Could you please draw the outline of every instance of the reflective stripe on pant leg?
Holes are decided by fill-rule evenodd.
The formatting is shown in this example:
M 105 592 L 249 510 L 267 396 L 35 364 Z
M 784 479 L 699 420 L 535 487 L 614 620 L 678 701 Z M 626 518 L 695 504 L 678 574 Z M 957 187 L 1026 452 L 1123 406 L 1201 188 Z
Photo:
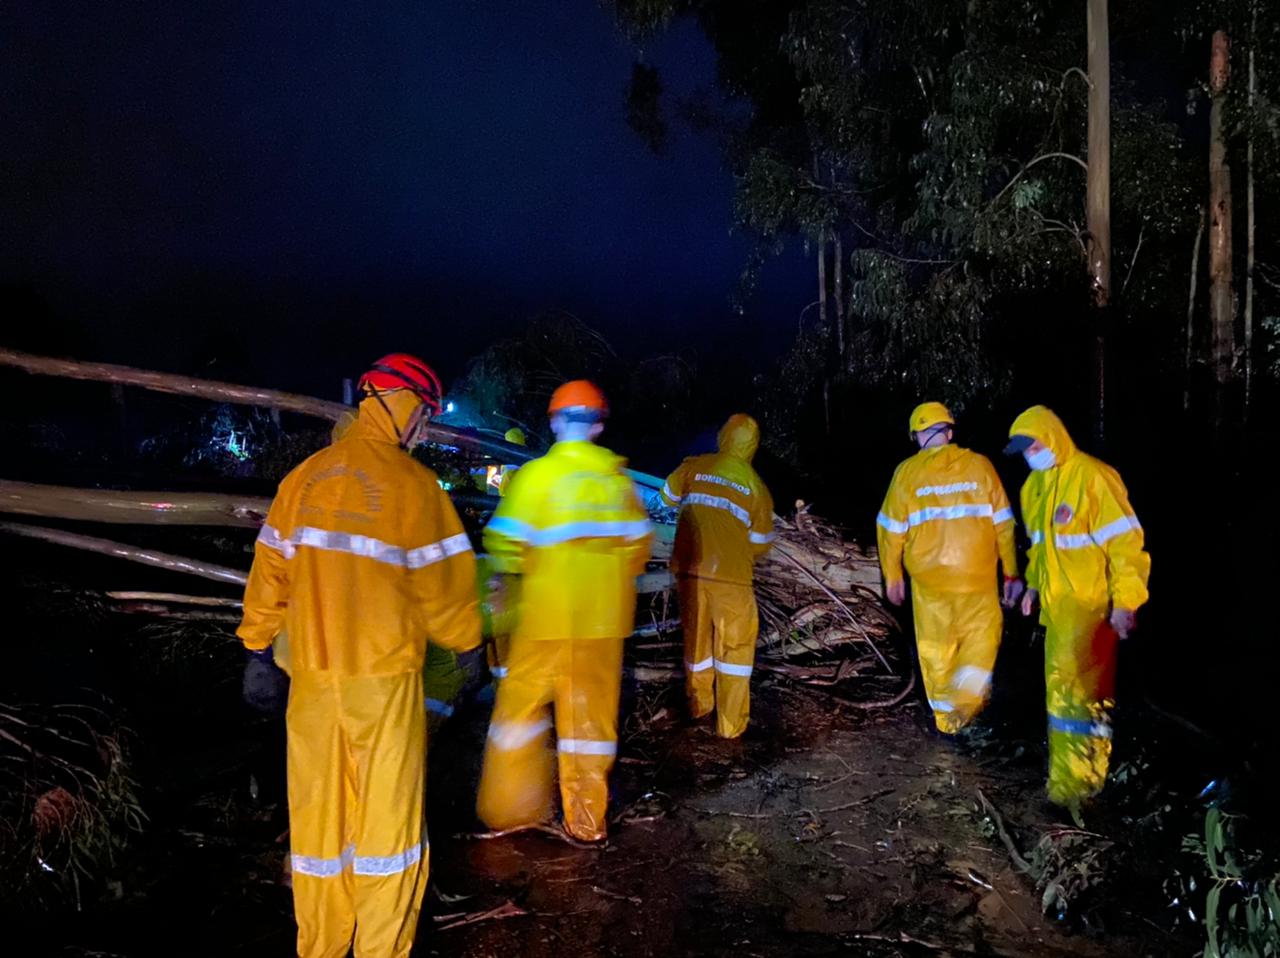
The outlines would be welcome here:
M 710 713 L 715 706 L 712 636 L 712 621 L 708 612 L 704 581 L 695 577 L 682 575 L 677 582 L 680 613 L 684 638 L 684 653 L 686 694 L 691 715 L 696 718 Z
M 955 734 L 964 724 L 964 714 L 958 712 L 953 696 L 952 677 L 958 644 L 953 633 L 953 604 L 949 593 L 932 590 L 917 579 L 912 582 L 913 623 L 923 685 L 937 728 L 947 734 Z
M 566 639 L 565 670 L 556 681 L 555 706 L 561 795 L 566 830 L 581 841 L 603 840 L 607 832 L 608 774 L 614 762 L 617 749 L 617 726 L 622 665 L 623 639 Z
M 753 588 L 748 585 L 708 582 L 707 591 L 713 625 L 713 648 L 715 661 L 716 683 L 717 734 L 726 738 L 734 738 L 742 734 L 748 725 L 750 712 L 750 677 L 752 673 L 758 633 L 758 613 Z
M 357 919 L 355 938 L 355 954 L 407 958 L 412 948 L 428 876 L 429 854 L 424 826 L 425 718 L 422 673 L 412 673 L 399 676 L 360 676 L 341 679 L 343 708 L 355 764 L 357 793 L 355 848 L 352 870 Z
M 548 709 L 551 699 L 559 643 L 518 639 L 513 640 L 507 651 L 508 675 L 499 682 L 485 750 L 476 806 L 479 818 L 491 829 L 502 830 L 549 820 L 553 805 L 553 757 L 548 747 L 548 735 L 551 725 Z
M 355 793 L 348 775 L 350 760 L 342 730 L 335 678 L 327 673 L 293 672 L 287 715 L 287 756 L 292 880 L 295 914 L 298 926 L 297 953 L 302 958 L 343 958 L 350 948 L 356 917 L 350 868 L 356 852 L 353 843 Z
M 955 707 L 956 718 L 962 726 L 971 723 L 984 708 L 989 698 L 993 671 L 998 652 L 1003 621 L 998 595 L 993 587 L 985 591 L 958 593 L 952 596 L 952 630 L 957 642 L 950 679 L 950 700 Z
M 1048 622 L 1046 638 L 1046 698 L 1049 732 L 1049 772 L 1047 790 L 1049 798 L 1060 805 L 1074 805 L 1100 792 L 1105 783 L 1111 751 L 1110 709 L 1113 704 L 1116 637 L 1106 620 L 1106 610 L 1084 609 L 1065 604 L 1046 610 Z

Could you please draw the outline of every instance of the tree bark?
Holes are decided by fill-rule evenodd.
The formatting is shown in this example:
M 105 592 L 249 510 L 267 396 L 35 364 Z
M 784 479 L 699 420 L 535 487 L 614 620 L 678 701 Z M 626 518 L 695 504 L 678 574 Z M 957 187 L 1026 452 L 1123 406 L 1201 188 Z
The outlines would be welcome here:
M 825 231 L 819 235 L 817 243 L 817 269 L 819 313 L 821 324 L 825 331 L 828 327 L 828 304 L 826 270 L 826 250 L 827 240 Z
M 1258 6 L 1257 0 L 1251 0 L 1251 25 L 1249 61 L 1248 94 L 1247 98 L 1249 121 L 1247 145 L 1247 242 L 1243 356 L 1244 418 L 1248 419 L 1251 401 L 1254 305 L 1255 241 L 1256 224 L 1255 207 L 1255 152 L 1253 126 L 1257 84 L 1256 61 Z
M 1186 327 L 1184 369 L 1184 389 L 1183 404 L 1184 412 L 1189 411 L 1191 382 L 1193 335 L 1193 324 L 1198 283 L 1198 266 L 1206 219 L 1205 209 L 1201 206 L 1198 226 L 1193 246 L 1190 271 L 1189 290 Z
M 1232 264 L 1232 187 L 1226 147 L 1225 112 L 1226 92 L 1229 80 L 1229 39 L 1223 30 L 1213 34 L 1210 70 L 1210 93 L 1211 99 L 1209 173 L 1209 265 L 1210 285 L 1211 359 L 1218 391 L 1216 419 L 1221 422 L 1224 400 L 1223 392 L 1231 378 L 1234 347 L 1234 298 Z
M 1110 83 L 1108 0 L 1087 0 L 1088 72 L 1089 80 L 1087 206 L 1088 261 L 1096 324 L 1094 337 L 1095 367 L 1096 433 L 1100 441 L 1105 433 L 1106 389 L 1105 353 L 1106 313 L 1111 297 L 1111 226 L 1110 203 L 1111 186 Z
M 842 238 L 838 230 L 834 233 L 834 305 L 836 316 L 837 352 L 840 359 L 842 368 L 846 354 L 846 326 L 847 316 L 845 306 L 843 283 L 843 255 Z
M 266 498 L 207 493 L 176 493 L 85 489 L 0 480 L 0 512 L 23 515 L 97 522 L 156 525 L 261 527 L 272 501 Z

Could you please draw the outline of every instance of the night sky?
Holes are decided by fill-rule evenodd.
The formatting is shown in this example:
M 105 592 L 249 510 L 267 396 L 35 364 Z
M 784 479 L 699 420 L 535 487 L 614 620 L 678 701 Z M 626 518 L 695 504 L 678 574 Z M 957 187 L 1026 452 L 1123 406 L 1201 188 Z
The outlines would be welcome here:
M 5 145 L 0 154 L 0 285 L 26 321 L 3 335 L 13 345 L 53 345 L 80 356 L 177 369 L 213 361 L 214 372 L 271 385 L 328 392 L 375 354 L 392 349 L 416 350 L 454 376 L 466 359 L 543 308 L 568 308 L 628 352 L 694 349 L 705 359 L 725 349 L 744 374 L 787 343 L 813 284 L 797 250 L 773 262 L 745 317 L 734 315 L 729 302 L 750 243 L 730 234 L 732 181 L 713 144 L 672 119 L 672 136 L 664 156 L 655 156 L 624 123 L 624 92 L 637 52 L 594 0 L 449 1 L 354 4 L 275 1 L 268 3 L 31 3 L 10 5 L 0 30 Z M 715 54 L 688 22 L 642 51 L 676 97 L 715 88 Z

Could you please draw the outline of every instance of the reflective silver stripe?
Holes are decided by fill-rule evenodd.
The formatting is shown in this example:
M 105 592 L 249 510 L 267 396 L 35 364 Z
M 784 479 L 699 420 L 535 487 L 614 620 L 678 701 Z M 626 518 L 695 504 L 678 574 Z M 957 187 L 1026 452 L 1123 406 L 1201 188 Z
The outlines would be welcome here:
M 1049 713 L 1048 718 L 1048 723 L 1050 730 L 1057 731 L 1068 734 L 1083 735 L 1097 738 L 1112 739 L 1112 729 L 1109 723 L 1102 721 L 1096 722 L 1088 720 L 1074 719 Z
M 993 524 L 999 525 L 1014 518 L 1012 508 L 1005 508 L 995 512 L 992 518 Z
M 600 756 L 612 756 L 617 754 L 617 741 L 592 740 L 584 739 L 569 739 L 561 738 L 556 745 L 559 752 L 570 754 L 595 755 Z
M 683 498 L 686 504 L 700 505 L 727 511 L 749 528 L 751 524 L 750 516 L 747 510 L 722 497 L 699 493 L 690 493 Z
M 623 538 L 631 540 L 643 538 L 651 532 L 648 520 L 626 520 L 624 521 L 583 521 L 566 523 L 535 530 L 530 537 L 531 544 L 538 546 L 547 546 L 584 538 Z
M 532 722 L 493 722 L 487 736 L 497 749 L 512 750 L 520 748 L 534 741 L 551 727 L 551 720 L 545 718 Z
M 1040 544 L 1043 542 L 1043 532 L 1036 530 L 1032 530 L 1030 533 L 1030 540 L 1033 545 Z
M 1116 520 L 1098 529 L 1094 530 L 1091 534 L 1094 542 L 1100 545 L 1112 538 L 1125 532 L 1142 528 L 1136 516 L 1128 515 Z
M 352 864 L 355 858 L 355 845 L 350 845 L 342 851 L 340 856 L 329 858 L 290 854 L 291 868 L 293 874 L 324 878 L 336 876 Z
M 991 685 L 992 674 L 990 671 L 973 666 L 964 666 L 956 671 L 952 680 L 952 687 L 958 690 L 966 691 L 976 695 L 984 695 Z
M 271 526 L 263 524 L 256 541 L 283 554 L 287 559 L 292 558 L 296 551 L 292 543 L 282 537 L 278 530 Z
M 723 662 L 719 660 L 715 660 L 714 667 L 717 672 L 727 675 L 739 677 L 749 677 L 752 673 L 753 667 L 749 665 L 738 665 Z
M 749 541 L 754 544 L 767 544 L 773 542 L 776 537 L 775 533 L 771 532 L 767 533 L 759 533 L 752 530 L 749 534 Z
M 909 525 L 913 527 L 933 520 L 948 520 L 970 518 L 993 518 L 993 507 L 989 504 L 964 504 L 958 505 L 935 507 L 928 507 L 910 514 L 908 518 Z
M 903 534 L 910 530 L 907 522 L 900 521 L 887 516 L 884 512 L 880 512 L 877 517 L 877 524 L 884 528 L 888 531 L 894 533 Z
M 530 541 L 534 531 L 533 527 L 519 520 L 506 516 L 494 516 L 486 526 L 486 530 L 519 541 Z
M 686 662 L 686 669 L 691 672 L 700 672 L 712 668 L 714 661 L 713 657 L 708 657 L 696 663 Z
M 1094 541 L 1089 533 L 1081 534 L 1056 534 L 1054 542 L 1057 548 L 1066 550 L 1086 548 L 1095 545 Z
M 664 483 L 661 493 L 670 502 L 678 504 L 682 501 L 682 497 L 675 494 L 668 484 L 670 483 Z
M 941 700 L 936 700 L 932 698 L 928 700 L 931 708 L 934 712 L 946 713 L 954 711 L 955 707 L 951 703 Z
M 419 569 L 471 550 L 470 542 L 464 532 L 428 545 L 407 549 L 367 536 L 303 526 L 298 528 L 286 539 L 275 528 L 263 525 L 257 541 L 284 554 L 286 558 L 292 558 L 299 546 L 343 553 L 371 559 L 386 564 L 411 569 Z
M 357 875 L 372 876 L 386 876 L 400 873 L 415 865 L 421 860 L 424 843 L 418 843 L 400 853 L 388 856 L 355 856 L 354 861 L 353 873 Z
M 503 678 L 507 676 L 508 672 L 508 668 L 504 666 L 495 666 L 490 669 L 491 675 L 496 678 Z

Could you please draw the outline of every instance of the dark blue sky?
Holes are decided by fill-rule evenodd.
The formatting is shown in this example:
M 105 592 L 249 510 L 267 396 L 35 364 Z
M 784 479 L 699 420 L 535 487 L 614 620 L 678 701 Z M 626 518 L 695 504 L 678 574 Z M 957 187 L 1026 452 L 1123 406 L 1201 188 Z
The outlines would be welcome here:
M 0 21 L 0 115 L 5 133 L 0 159 L 0 281 L 83 330 L 83 355 L 175 367 L 236 340 L 253 356 L 252 371 L 298 389 L 350 372 L 372 354 L 392 347 L 421 351 L 451 373 L 490 340 L 544 307 L 568 307 L 625 349 L 724 348 L 747 366 L 761 364 L 791 337 L 811 283 L 797 253 L 773 264 L 745 319 L 728 306 L 749 242 L 729 234 L 732 183 L 713 144 L 674 122 L 666 156 L 655 157 L 624 123 L 623 98 L 635 52 L 595 0 L 441 0 L 352 4 L 274 1 L 229 3 L 34 3 L 11 5 Z M 677 96 L 715 86 L 714 53 L 692 24 L 683 24 L 643 52 Z M 264 351 L 292 349 L 305 362 L 275 366 Z

